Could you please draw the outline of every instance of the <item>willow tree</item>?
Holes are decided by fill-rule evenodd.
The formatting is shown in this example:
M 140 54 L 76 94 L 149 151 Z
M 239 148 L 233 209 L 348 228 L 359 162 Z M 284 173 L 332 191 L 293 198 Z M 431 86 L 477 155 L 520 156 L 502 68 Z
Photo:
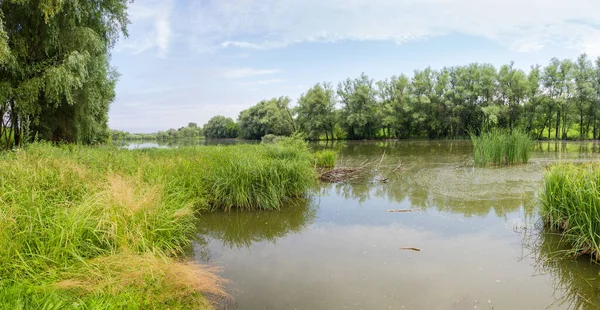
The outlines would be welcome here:
M 238 117 L 239 131 L 242 138 L 249 139 L 259 139 L 268 134 L 287 136 L 292 134 L 296 130 L 293 112 L 290 107 L 291 98 L 285 97 L 280 97 L 268 100 L 264 100 L 246 110 L 242 111 Z
M 0 61 L 5 59 L 0 68 L 0 114 L 2 118 L 0 138 L 4 137 L 3 146 L 9 146 L 12 141 L 19 146 L 28 135 L 46 140 L 91 143 L 107 138 L 107 116 L 109 105 L 113 100 L 117 73 L 109 64 L 111 49 L 122 34 L 127 35 L 126 27 L 128 23 L 127 8 L 128 0 L 5 0 L 0 2 L 0 14 L 3 19 L 0 34 Z
M 343 105 L 341 114 L 342 120 L 341 124 L 348 134 L 349 139 L 358 139 L 375 138 L 380 125 L 377 110 L 378 106 L 376 97 L 377 92 L 373 85 L 373 80 L 364 74 L 355 79 L 348 79 L 338 84 L 338 88 L 337 92 Z
M 298 101 L 298 106 L 296 107 L 297 121 L 299 128 L 304 131 L 310 140 L 318 140 L 324 133 L 327 140 L 335 138 L 333 132 L 335 124 L 335 115 L 334 113 L 336 100 L 334 91 L 330 83 L 318 83 L 307 91 L 306 93 L 301 95 Z

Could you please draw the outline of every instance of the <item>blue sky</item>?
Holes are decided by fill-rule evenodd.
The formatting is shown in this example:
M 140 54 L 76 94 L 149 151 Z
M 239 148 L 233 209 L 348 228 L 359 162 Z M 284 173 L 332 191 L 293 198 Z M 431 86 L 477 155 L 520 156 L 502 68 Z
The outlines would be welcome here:
M 516 66 L 526 70 L 533 64 L 547 64 L 551 57 L 574 58 L 582 52 L 594 57 L 600 57 L 600 1 L 596 0 L 202 0 L 198 1 L 170 0 L 137 0 L 129 9 L 131 20 L 129 37 L 121 40 L 113 52 L 112 63 L 120 73 L 116 99 L 109 112 L 110 128 L 136 132 L 150 132 L 183 126 L 190 122 L 203 124 L 214 115 L 224 115 L 236 119 L 239 112 L 264 99 L 280 96 L 290 96 L 294 101 L 313 84 L 324 81 L 336 83 L 349 77 L 356 77 L 363 72 L 377 80 L 431 66 L 435 68 L 479 62 L 491 63 L 497 66 L 514 61 Z

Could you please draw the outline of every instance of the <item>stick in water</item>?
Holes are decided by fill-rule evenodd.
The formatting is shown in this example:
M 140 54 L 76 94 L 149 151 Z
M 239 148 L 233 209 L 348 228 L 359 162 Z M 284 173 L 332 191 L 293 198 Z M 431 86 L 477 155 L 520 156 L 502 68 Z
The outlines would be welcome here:
M 421 251 L 421 249 L 412 247 L 403 247 L 399 249 L 404 250 L 418 251 Z
M 387 210 L 387 212 L 409 212 L 420 211 L 420 209 L 401 209 L 397 210 Z

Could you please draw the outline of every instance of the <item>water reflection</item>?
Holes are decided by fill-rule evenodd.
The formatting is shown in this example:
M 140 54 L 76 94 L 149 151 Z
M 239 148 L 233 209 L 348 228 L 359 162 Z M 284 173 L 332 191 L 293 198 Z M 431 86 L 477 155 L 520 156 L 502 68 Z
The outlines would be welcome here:
M 118 146 L 123 147 L 128 149 L 151 148 L 174 148 L 186 146 L 214 145 L 228 145 L 242 143 L 258 143 L 257 141 L 253 141 L 234 139 L 195 139 L 184 139 L 162 140 L 151 140 L 129 141 L 121 141 L 114 143 Z
M 537 272 L 544 275 L 549 275 L 553 286 L 555 290 L 554 296 L 556 306 L 563 306 L 569 309 L 585 310 L 600 309 L 600 266 L 592 264 L 590 264 L 589 257 L 582 257 L 575 259 L 565 257 L 560 253 L 567 250 L 566 246 L 561 242 L 561 235 L 553 233 L 544 233 L 535 231 L 534 235 L 524 235 L 524 247 L 529 250 L 535 261 L 534 265 Z
M 310 199 L 299 199 L 290 202 L 287 206 L 280 211 L 242 212 L 237 212 L 233 211 L 229 213 L 219 212 L 202 214 L 198 222 L 198 231 L 200 235 L 218 240 L 225 246 L 231 248 L 249 248 L 253 243 L 265 241 L 275 243 L 277 239 L 292 233 L 300 232 L 314 221 L 316 217 L 317 209 L 316 204 Z
M 475 309 L 592 309 L 599 294 L 594 288 L 600 270 L 584 261 L 554 261 L 543 259 L 551 253 L 552 237 L 546 235 L 532 251 L 536 254 L 523 258 L 522 236 L 515 233 L 515 228 L 537 220 L 535 202 L 544 166 L 553 162 L 597 159 L 600 149 L 596 143 L 555 143 L 535 146 L 530 164 L 504 168 L 475 168 L 472 163 L 472 147 L 469 141 L 419 141 L 341 142 L 311 144 L 314 149 L 332 148 L 339 152 L 339 165 L 365 167 L 362 176 L 344 183 L 322 184 L 311 203 L 293 204 L 279 212 L 257 213 L 207 214 L 199 221 L 199 237 L 203 244 L 196 253 L 198 260 L 223 265 L 223 276 L 232 280 L 229 288 L 234 294 L 240 309 Z M 387 209 L 418 209 L 422 211 L 406 213 L 387 213 Z M 400 247 L 418 247 L 422 252 L 401 251 Z M 561 300 L 555 304 L 553 296 Z

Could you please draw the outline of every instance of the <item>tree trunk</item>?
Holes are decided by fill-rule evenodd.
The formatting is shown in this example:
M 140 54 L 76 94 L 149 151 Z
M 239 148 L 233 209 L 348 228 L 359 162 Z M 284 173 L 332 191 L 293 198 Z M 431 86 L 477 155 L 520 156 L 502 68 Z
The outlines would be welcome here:
M 19 126 L 19 119 L 18 114 L 15 108 L 14 101 L 11 101 L 11 109 L 10 114 L 13 137 L 14 144 L 16 147 L 21 146 L 21 132 Z
M 559 138 L 560 128 L 560 116 L 561 118 L 560 108 L 558 108 L 557 111 L 556 123 L 555 132 L 555 140 Z

